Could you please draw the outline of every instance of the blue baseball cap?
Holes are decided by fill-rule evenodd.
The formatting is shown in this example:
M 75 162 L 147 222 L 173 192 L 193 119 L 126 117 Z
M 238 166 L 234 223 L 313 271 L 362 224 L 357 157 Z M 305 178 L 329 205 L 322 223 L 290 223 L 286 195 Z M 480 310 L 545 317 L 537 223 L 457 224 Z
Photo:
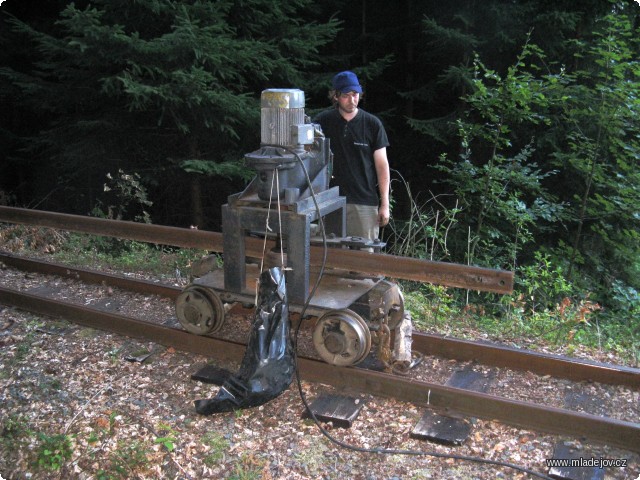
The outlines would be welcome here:
M 339 73 L 334 76 L 332 81 L 334 90 L 345 93 L 355 91 L 353 92 L 362 93 L 362 88 L 359 82 L 357 76 L 353 72 L 349 71 L 345 71 Z

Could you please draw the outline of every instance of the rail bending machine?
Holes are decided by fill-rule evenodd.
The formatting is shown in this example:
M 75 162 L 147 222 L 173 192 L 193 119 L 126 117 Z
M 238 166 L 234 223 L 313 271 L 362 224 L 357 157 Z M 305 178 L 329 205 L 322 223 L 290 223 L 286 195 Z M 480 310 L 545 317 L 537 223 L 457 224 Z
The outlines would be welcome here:
M 314 245 L 379 252 L 385 243 L 346 236 L 346 198 L 339 195 L 338 187 L 330 187 L 332 160 L 329 139 L 325 138 L 319 125 L 311 124 L 305 113 L 304 91 L 296 89 L 268 89 L 261 93 L 261 147 L 245 156 L 246 164 L 256 171 L 256 175 L 243 192 L 228 197 L 228 203 L 222 206 L 223 266 L 217 269 L 215 257 L 207 257 L 193 266 L 191 282 L 176 299 L 176 313 L 181 324 L 189 332 L 204 335 L 218 331 L 224 323 L 226 304 L 238 302 L 244 305 L 256 305 L 256 280 L 263 269 L 279 265 L 286 267 L 286 286 L 290 303 L 289 310 L 317 318 L 312 335 L 314 347 L 321 358 L 328 363 L 339 366 L 356 365 L 367 357 L 374 342 L 378 345 L 377 356 L 388 368 L 407 369 L 411 361 L 411 319 L 404 309 L 404 300 L 398 285 L 377 276 L 368 276 L 344 270 L 312 268 L 310 264 L 310 246 Z M 247 236 L 257 236 L 275 246 L 264 252 L 262 259 L 247 257 L 245 245 Z M 391 331 L 396 335 L 391 349 Z

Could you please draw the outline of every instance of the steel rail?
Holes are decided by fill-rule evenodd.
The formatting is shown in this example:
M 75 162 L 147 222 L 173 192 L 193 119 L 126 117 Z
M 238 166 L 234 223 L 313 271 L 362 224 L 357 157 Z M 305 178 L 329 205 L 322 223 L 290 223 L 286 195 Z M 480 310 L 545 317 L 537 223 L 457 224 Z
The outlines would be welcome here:
M 459 339 L 447 338 L 439 335 L 425 334 L 414 332 L 412 336 L 414 350 L 424 354 L 437 356 L 460 361 L 471 361 L 486 365 L 514 370 L 527 371 L 540 375 L 549 375 L 556 378 L 562 378 L 574 381 L 596 382 L 614 385 L 622 385 L 637 389 L 640 388 L 640 369 L 618 365 L 538 352 L 495 344 L 482 343 Z
M 494 344 L 484 343 L 445 337 L 439 335 L 414 332 L 412 336 L 414 350 L 420 353 L 461 361 L 473 361 L 484 365 L 532 372 L 539 375 L 549 375 L 574 381 L 586 381 L 640 388 L 640 369 L 605 363 L 548 354 Z M 72 278 L 95 284 L 102 284 L 146 294 L 153 294 L 175 299 L 183 289 L 141 279 L 134 279 L 83 268 L 73 268 L 62 264 L 31 259 L 0 252 L 0 262 L 17 269 Z
M 128 278 L 121 275 L 107 273 L 85 268 L 74 267 L 54 262 L 33 259 L 8 253 L 0 252 L 0 263 L 19 270 L 28 271 L 41 274 L 72 278 L 86 283 L 103 284 L 122 289 L 144 294 L 164 296 L 175 300 L 182 290 L 181 288 L 141 279 Z
M 376 254 L 348 249 L 330 248 L 327 255 L 326 267 L 415 281 L 438 284 L 445 286 L 505 294 L 513 291 L 513 272 L 442 262 L 437 262 L 385 254 Z M 222 233 L 199 230 L 137 223 L 34 210 L 0 206 L 0 221 L 13 223 L 35 225 L 64 230 L 108 236 L 157 244 L 219 252 L 223 251 Z M 261 257 L 263 250 L 263 240 L 251 237 L 246 237 L 246 255 Z M 323 248 L 311 246 L 311 264 L 318 265 L 322 262 Z
M 298 365 L 302 378 L 307 381 L 330 385 L 340 389 L 350 389 L 441 410 L 500 422 L 522 428 L 585 439 L 635 452 L 640 452 L 640 424 L 596 416 L 573 411 L 539 405 L 446 386 L 413 380 L 388 374 L 355 368 L 342 368 L 306 358 L 298 358 Z M 0 288 L 0 303 L 10 305 L 45 316 L 65 319 L 85 326 L 143 339 L 181 350 L 214 358 L 239 362 L 244 354 L 245 346 L 208 337 L 198 336 L 173 328 L 157 325 L 89 307 L 71 304 L 7 288 Z

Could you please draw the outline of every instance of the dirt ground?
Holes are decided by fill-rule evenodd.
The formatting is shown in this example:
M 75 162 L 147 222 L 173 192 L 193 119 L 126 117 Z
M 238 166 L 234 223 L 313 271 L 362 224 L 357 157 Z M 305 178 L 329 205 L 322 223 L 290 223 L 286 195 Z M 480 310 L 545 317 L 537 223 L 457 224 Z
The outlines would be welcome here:
M 218 387 L 191 380 L 191 375 L 209 362 L 207 358 L 58 321 L 47 320 L 0 305 L 1 348 L 0 439 L 0 475 L 6 479 L 104 479 L 108 478 L 171 479 L 229 478 L 234 479 L 458 479 L 532 478 L 509 468 L 433 456 L 363 453 L 337 445 L 326 438 L 312 421 L 302 418 L 304 409 L 295 383 L 280 397 L 260 407 L 210 416 L 200 416 L 195 412 L 193 400 L 214 397 Z M 478 419 L 468 440 L 460 447 L 447 447 L 412 439 L 408 436 L 423 413 L 416 406 L 360 395 L 354 392 L 342 392 L 359 398 L 364 406 L 350 430 L 325 425 L 339 441 L 361 448 L 386 448 L 478 457 L 516 464 L 546 474 L 544 459 L 553 457 L 552 448 L 557 438 Z M 607 478 L 636 479 L 640 473 L 637 456 L 629 452 L 583 445 L 573 439 L 574 446 L 584 449 L 585 457 L 627 458 L 627 468 L 607 469 Z M 303 383 L 303 392 L 310 401 L 323 392 L 332 392 L 328 387 Z M 217 365 L 234 371 L 238 365 Z

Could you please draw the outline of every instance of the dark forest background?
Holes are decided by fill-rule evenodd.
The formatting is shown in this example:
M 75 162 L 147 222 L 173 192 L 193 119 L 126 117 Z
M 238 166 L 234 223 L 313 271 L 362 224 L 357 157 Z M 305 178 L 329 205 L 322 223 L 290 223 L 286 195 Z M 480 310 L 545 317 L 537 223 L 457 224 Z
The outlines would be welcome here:
M 558 305 L 564 297 L 599 303 L 600 314 L 638 329 L 640 276 L 640 132 L 638 118 L 640 106 L 640 7 L 634 0 L 507 0 L 401 1 L 360 0 L 355 2 L 292 0 L 81 0 L 77 2 L 6 0 L 0 8 L 0 100 L 3 108 L 0 123 L 0 204 L 215 230 L 220 230 L 220 208 L 229 194 L 241 191 L 250 176 L 240 159 L 259 145 L 259 95 L 264 88 L 299 88 L 305 91 L 309 114 L 328 106 L 327 91 L 334 73 L 351 68 L 366 87 L 361 107 L 383 118 L 392 145 L 388 151 L 393 173 L 393 224 L 384 231 L 391 253 L 515 270 L 521 303 L 529 309 Z

